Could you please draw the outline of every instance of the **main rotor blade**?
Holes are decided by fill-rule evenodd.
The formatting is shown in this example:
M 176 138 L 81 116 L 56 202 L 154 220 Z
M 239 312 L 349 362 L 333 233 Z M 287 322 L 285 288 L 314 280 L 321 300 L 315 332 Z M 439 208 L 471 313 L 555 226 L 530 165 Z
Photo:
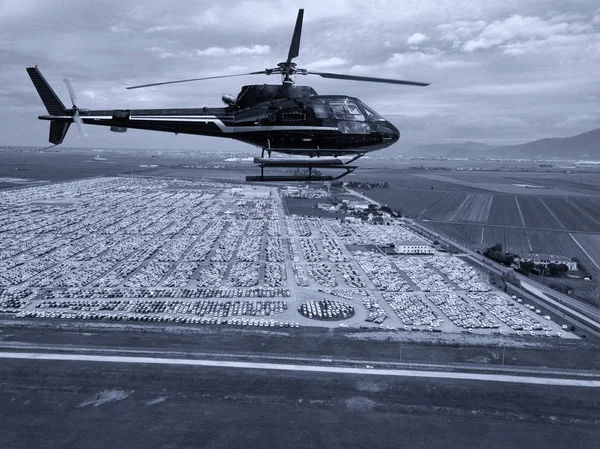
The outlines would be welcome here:
M 299 49 L 301 37 L 302 26 L 304 9 L 299 9 L 299 10 L 295 27 L 290 47 L 288 55 L 287 62 L 290 63 L 293 59 L 299 55 Z
M 318 72 L 307 72 L 307 74 L 318 75 L 324 78 L 336 79 L 343 80 L 349 80 L 369 82 L 373 82 L 395 84 L 409 85 L 420 86 L 427 86 L 431 84 L 429 83 L 418 82 L 401 80 L 380 78 L 359 76 L 341 74 Z
M 262 71 L 252 72 L 241 74 L 227 75 L 206 77 L 200 78 L 180 80 L 163 82 L 153 83 L 141 85 L 126 87 L 127 90 L 156 86 L 162 85 L 182 83 L 195 81 L 215 79 L 223 78 L 244 76 L 248 75 L 267 74 L 265 70 Z

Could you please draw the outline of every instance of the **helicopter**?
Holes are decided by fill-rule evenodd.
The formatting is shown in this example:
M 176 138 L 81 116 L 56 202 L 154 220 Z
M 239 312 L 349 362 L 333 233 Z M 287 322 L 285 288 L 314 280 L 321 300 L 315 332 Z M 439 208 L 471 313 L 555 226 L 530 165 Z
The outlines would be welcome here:
M 127 87 L 133 89 L 206 80 L 253 75 L 281 75 L 281 84 L 244 85 L 236 97 L 227 94 L 221 97 L 226 107 L 163 109 L 128 109 L 98 110 L 80 109 L 76 104 L 76 95 L 69 79 L 65 80 L 73 107 L 67 109 L 36 66 L 26 69 L 48 112 L 37 118 L 50 121 L 49 141 L 55 146 L 62 143 L 71 124 L 75 122 L 83 136 L 83 124 L 108 126 L 112 132 L 124 133 L 128 128 L 230 138 L 262 148 L 261 157 L 254 157 L 254 162 L 260 169 L 260 176 L 246 176 L 246 181 L 332 181 L 352 173 L 358 167 L 352 163 L 369 152 L 386 148 L 398 141 L 400 134 L 397 128 L 358 98 L 342 95 L 319 95 L 312 87 L 295 85 L 294 75 L 316 75 L 323 78 L 427 87 L 430 83 L 311 71 L 298 67 L 294 60 L 299 54 L 304 10 L 300 8 L 286 61 L 278 63 L 276 67 L 248 73 L 216 76 L 152 83 Z M 265 175 L 265 168 L 293 168 L 307 171 L 307 175 Z M 334 175 L 323 175 L 321 169 L 340 170 Z M 279 153 L 290 157 L 272 157 L 272 153 Z

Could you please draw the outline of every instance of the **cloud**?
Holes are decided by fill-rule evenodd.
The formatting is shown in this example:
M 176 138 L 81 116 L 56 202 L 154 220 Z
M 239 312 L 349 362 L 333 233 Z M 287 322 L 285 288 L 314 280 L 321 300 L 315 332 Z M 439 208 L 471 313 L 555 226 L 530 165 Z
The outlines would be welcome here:
M 270 53 L 271 49 L 269 45 L 255 45 L 251 46 L 238 46 L 230 48 L 216 47 L 210 47 L 203 50 L 197 50 L 196 54 L 199 56 L 212 56 L 210 57 L 229 55 L 262 55 Z
M 306 68 L 307 67 L 313 70 L 318 70 L 325 69 L 333 67 L 338 67 L 343 66 L 350 63 L 348 59 L 337 57 L 333 57 L 331 58 L 326 58 L 311 62 L 306 64 Z
M 473 35 L 473 34 L 482 30 L 487 26 L 487 22 L 483 20 L 478 20 L 474 21 L 457 21 L 450 23 L 437 25 L 437 30 L 442 33 L 440 37 L 443 40 L 460 43 L 460 41 Z
M 389 57 L 386 63 L 389 66 L 402 66 L 431 61 L 437 58 L 439 56 L 436 54 L 426 53 L 419 51 L 410 51 L 412 52 L 400 53 L 393 53 L 391 57 Z
M 187 29 L 191 28 L 190 27 L 183 25 L 159 25 L 161 26 L 156 26 L 145 29 L 145 33 L 159 33 L 166 32 L 179 31 Z
M 579 34 L 591 31 L 590 25 L 577 21 L 579 15 L 561 16 L 544 19 L 538 16 L 525 16 L 514 14 L 507 18 L 486 23 L 482 21 L 470 22 L 462 22 L 454 26 L 445 24 L 441 29 L 446 32 L 443 38 L 453 41 L 460 46 L 463 52 L 474 52 L 480 50 L 485 50 L 505 45 L 517 45 L 513 49 L 508 51 L 509 54 L 525 54 L 527 50 L 517 48 L 520 42 L 547 39 L 554 36 Z
M 410 45 L 418 45 L 429 40 L 430 39 L 427 35 L 419 33 L 415 33 L 407 39 L 407 44 Z
M 110 31 L 114 33 L 129 33 L 130 29 L 129 28 L 125 22 L 121 22 L 117 24 L 109 27 Z

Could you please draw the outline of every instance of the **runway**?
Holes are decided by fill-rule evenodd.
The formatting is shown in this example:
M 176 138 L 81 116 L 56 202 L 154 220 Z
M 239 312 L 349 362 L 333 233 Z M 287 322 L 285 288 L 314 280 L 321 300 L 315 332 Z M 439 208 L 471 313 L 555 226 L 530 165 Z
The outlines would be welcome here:
M 22 352 L 0 352 L 0 359 L 18 359 L 44 361 L 60 361 L 110 363 L 193 366 L 194 367 L 216 367 L 221 368 L 311 372 L 335 374 L 355 374 L 372 376 L 410 377 L 421 378 L 446 379 L 514 383 L 534 385 L 547 385 L 594 388 L 600 387 L 600 381 L 595 380 L 524 376 L 497 374 L 471 373 L 440 371 L 430 371 L 391 369 L 380 369 L 372 367 L 359 368 L 353 367 L 314 365 L 304 365 L 284 363 L 269 363 L 217 360 L 207 360 L 153 357 L 140 357 L 105 355 Z

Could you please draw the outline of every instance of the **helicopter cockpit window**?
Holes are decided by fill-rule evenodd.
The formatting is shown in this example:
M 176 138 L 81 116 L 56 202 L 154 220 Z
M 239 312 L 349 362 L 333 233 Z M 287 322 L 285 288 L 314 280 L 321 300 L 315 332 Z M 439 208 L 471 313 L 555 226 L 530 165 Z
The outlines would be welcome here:
M 384 121 L 386 120 L 382 117 L 372 109 L 366 105 L 365 106 L 364 102 L 360 102 L 361 105 L 368 119 L 372 121 Z
M 366 121 L 364 116 L 358 107 L 355 102 L 344 100 L 336 100 L 328 102 L 332 111 L 334 119 L 354 121 Z
M 314 100 L 316 101 L 312 101 L 312 108 L 316 118 L 325 119 L 323 118 L 328 118 L 328 114 L 323 101 L 321 100 Z

